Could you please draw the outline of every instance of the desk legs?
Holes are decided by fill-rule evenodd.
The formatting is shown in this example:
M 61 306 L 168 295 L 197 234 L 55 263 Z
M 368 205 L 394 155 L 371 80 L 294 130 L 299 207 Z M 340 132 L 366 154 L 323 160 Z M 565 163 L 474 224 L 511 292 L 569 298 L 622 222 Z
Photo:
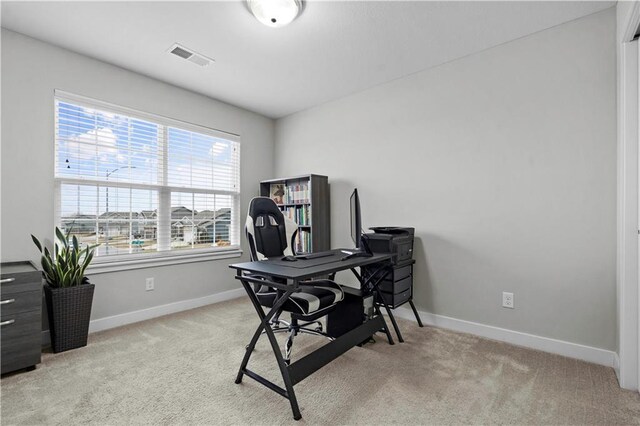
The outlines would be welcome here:
M 392 323 L 394 329 L 398 338 L 399 342 L 404 343 L 404 340 L 401 333 L 394 316 L 389 307 L 384 301 L 379 289 L 378 289 L 376 285 L 375 290 L 380 301 L 382 301 L 382 305 L 384 306 L 387 313 Z M 374 303 L 375 306 L 379 305 L 376 303 Z
M 275 335 L 269 324 L 270 321 L 289 297 L 294 291 L 294 289 L 288 290 L 276 301 L 270 311 L 265 315 L 259 302 L 255 294 L 248 283 L 241 280 L 242 284 L 250 299 L 261 321 L 252 338 L 247 348 L 236 378 L 235 383 L 240 384 L 245 373 L 247 375 L 278 393 L 288 399 L 290 402 L 294 420 L 298 420 L 302 418 L 293 387 L 293 383 L 277 342 Z M 272 348 L 284 382 L 286 391 L 246 368 L 248 364 L 250 357 L 263 330 L 264 330 L 268 338 Z
M 410 299 L 409 302 L 414 314 L 416 319 L 419 326 L 420 327 L 424 327 L 420 317 L 416 308 L 414 304 L 412 299 Z
M 384 331 L 387 337 L 389 345 L 394 345 L 395 343 L 390 332 L 388 325 L 387 325 L 383 315 L 377 303 L 374 302 L 374 311 L 375 309 L 377 315 L 381 317 L 384 324 Z M 394 322 L 394 327 L 395 325 L 395 320 Z
M 390 272 L 387 267 L 387 265 L 382 265 L 369 276 L 368 278 L 364 279 L 353 269 L 352 270 L 361 283 L 363 288 L 368 284 L 369 284 L 384 307 L 391 321 L 399 341 L 399 342 L 403 343 L 404 341 L 394 316 L 389 307 L 385 302 L 379 289 L 378 286 L 382 281 Z M 385 330 L 390 344 L 393 344 L 393 342 L 385 322 Z M 410 303 L 421 327 L 422 325 L 418 315 L 412 302 Z M 374 283 L 373 280 L 379 272 L 384 272 Z M 377 311 L 380 315 L 380 310 L 378 307 Z M 373 304 L 376 306 L 379 304 L 375 303 Z
M 394 316 L 390 309 L 386 304 L 382 303 L 384 305 L 387 312 L 391 320 L 393 326 L 400 342 L 404 342 L 403 338 L 400 331 Z M 409 302 L 416 319 L 419 327 L 424 327 L 420 317 L 412 299 L 410 299 Z M 380 300 L 383 300 L 380 294 L 378 294 Z
M 297 282 L 290 280 L 290 286 L 275 302 L 272 307 L 266 315 L 250 284 L 239 271 L 237 277 L 241 282 L 260 320 L 260 324 L 248 344 L 236 378 L 235 383 L 240 384 L 245 374 L 289 400 L 294 419 L 298 420 L 302 418 L 294 390 L 294 385 L 363 340 L 380 329 L 384 330 L 390 345 L 394 344 L 390 331 L 378 304 L 374 303 L 374 307 L 377 317 L 346 334 L 320 349 L 291 365 L 286 364 L 270 323 L 292 293 L 297 292 Z M 263 332 L 267 335 L 283 379 L 285 389 L 275 384 L 247 368 L 252 353 L 258 340 Z M 364 288 L 370 284 L 375 291 L 379 292 L 377 287 L 384 276 L 379 277 L 374 283 L 372 277 L 364 279 L 355 270 L 351 269 L 359 280 Z M 397 325 L 389 308 L 385 306 L 397 334 L 402 341 Z
M 359 281 L 361 285 L 361 290 L 364 290 L 369 284 L 381 299 L 381 296 L 379 293 L 378 286 L 379 284 L 388 273 L 388 272 L 379 277 L 375 282 L 372 282 L 373 279 L 378 272 L 385 269 L 385 267 L 381 267 L 373 274 L 369 277 L 365 278 L 360 274 L 353 268 L 351 268 L 352 273 L 354 274 Z M 395 343 L 392 337 L 388 326 L 380 309 L 378 305 L 374 300 L 374 304 L 373 302 L 375 313 L 380 316 L 384 325 L 384 331 L 387 337 L 388 341 L 390 345 L 394 345 Z M 395 330 L 398 335 L 398 329 L 394 319 L 391 315 L 389 310 L 387 306 L 387 312 L 392 319 Z M 400 336 L 400 341 L 403 341 Z

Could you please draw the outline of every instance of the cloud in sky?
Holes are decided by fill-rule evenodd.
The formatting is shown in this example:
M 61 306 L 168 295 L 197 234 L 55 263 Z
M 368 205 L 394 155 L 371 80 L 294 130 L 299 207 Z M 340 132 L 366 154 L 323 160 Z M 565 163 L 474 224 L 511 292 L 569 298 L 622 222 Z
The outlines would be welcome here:
M 215 157 L 220 155 L 225 152 L 224 151 L 228 149 L 229 147 L 228 143 L 217 141 L 213 143 L 209 151 L 209 154 L 213 157 Z
M 63 152 L 66 151 L 69 157 L 79 160 L 94 160 L 98 159 L 106 161 L 108 155 L 117 155 L 118 151 L 117 146 L 117 138 L 110 128 L 102 128 L 93 129 L 72 138 L 62 141 L 63 146 L 62 148 Z

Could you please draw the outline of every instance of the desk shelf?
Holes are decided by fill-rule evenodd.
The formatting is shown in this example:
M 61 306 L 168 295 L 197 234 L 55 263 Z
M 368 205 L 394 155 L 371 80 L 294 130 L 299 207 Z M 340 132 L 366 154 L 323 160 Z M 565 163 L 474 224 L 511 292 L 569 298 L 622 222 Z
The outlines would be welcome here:
M 331 249 L 330 236 L 329 185 L 327 176 L 310 174 L 306 175 L 260 181 L 260 196 L 272 197 L 282 212 L 298 224 L 299 230 L 295 248 L 297 253 L 307 253 L 325 251 Z

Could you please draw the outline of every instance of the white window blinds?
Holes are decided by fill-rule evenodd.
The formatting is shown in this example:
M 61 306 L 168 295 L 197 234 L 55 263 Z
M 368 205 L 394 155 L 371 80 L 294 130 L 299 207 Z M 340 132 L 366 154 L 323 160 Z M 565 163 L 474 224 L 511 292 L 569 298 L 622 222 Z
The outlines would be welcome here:
M 96 256 L 107 256 L 111 259 L 164 252 L 184 253 L 196 250 L 222 250 L 239 248 L 240 143 L 238 136 L 99 102 L 56 92 L 55 103 L 55 137 L 56 221 L 59 226 L 77 236 L 83 244 L 97 245 Z

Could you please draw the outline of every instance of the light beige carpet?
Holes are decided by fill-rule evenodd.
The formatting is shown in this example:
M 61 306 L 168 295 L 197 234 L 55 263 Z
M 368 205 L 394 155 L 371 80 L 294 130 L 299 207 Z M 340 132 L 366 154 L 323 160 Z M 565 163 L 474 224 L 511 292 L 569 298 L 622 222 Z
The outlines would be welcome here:
M 432 327 L 419 328 L 409 321 L 399 321 L 407 342 L 390 347 L 380 334 L 375 344 L 354 348 L 295 387 L 303 417 L 300 422 L 293 422 L 287 400 L 246 377 L 240 386 L 233 383 L 246 344 L 256 325 L 256 317 L 247 299 L 238 299 L 91 335 L 88 347 L 59 354 L 44 354 L 43 361 L 35 371 L 6 376 L 1 380 L 2 424 L 101 424 L 108 425 L 141 424 L 504 424 L 640 424 L 640 394 L 619 389 L 613 369 Z M 249 367 L 281 384 L 273 356 L 263 336 Z M 302 336 L 296 340 L 294 354 L 299 356 L 323 341 L 316 337 Z

